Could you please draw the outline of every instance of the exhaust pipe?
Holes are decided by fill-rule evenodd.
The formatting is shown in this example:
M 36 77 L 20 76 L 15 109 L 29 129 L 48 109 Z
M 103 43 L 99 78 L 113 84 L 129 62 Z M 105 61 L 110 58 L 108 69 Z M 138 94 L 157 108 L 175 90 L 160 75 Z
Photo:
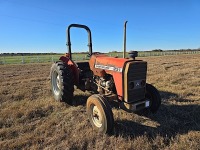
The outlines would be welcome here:
M 123 58 L 127 57 L 126 56 L 126 25 L 128 21 L 125 21 L 124 26 L 124 37 L 123 50 Z

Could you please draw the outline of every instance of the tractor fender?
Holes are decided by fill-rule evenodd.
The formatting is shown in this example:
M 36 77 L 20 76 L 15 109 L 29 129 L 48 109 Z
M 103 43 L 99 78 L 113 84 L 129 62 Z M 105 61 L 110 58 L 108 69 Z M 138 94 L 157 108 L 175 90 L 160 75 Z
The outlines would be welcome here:
M 75 62 L 68 57 L 66 56 L 62 56 L 58 59 L 64 62 L 68 67 L 69 65 L 69 67 L 72 71 L 72 73 L 74 78 L 73 79 L 74 85 L 78 85 L 79 83 L 79 73 L 80 71 L 77 66 Z

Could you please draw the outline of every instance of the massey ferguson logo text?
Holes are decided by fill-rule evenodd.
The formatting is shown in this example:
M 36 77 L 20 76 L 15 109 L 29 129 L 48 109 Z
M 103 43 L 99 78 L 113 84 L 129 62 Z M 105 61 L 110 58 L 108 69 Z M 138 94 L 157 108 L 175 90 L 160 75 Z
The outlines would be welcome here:
M 122 72 L 122 68 L 120 68 L 113 66 L 108 66 L 99 64 L 95 64 L 95 68 L 106 70 L 109 70 L 118 72 Z

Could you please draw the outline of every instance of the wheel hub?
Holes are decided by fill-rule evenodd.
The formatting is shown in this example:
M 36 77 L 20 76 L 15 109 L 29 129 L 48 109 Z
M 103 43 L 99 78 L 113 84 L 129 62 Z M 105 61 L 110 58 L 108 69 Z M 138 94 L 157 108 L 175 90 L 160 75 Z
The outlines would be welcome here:
M 58 74 L 56 80 L 56 81 L 58 89 L 60 89 L 60 80 Z
M 99 129 L 102 125 L 102 116 L 100 111 L 97 106 L 94 106 L 92 112 L 92 120 L 96 127 L 97 126 Z
M 52 80 L 53 78 L 52 82 L 53 86 L 53 91 L 55 95 L 59 95 L 61 89 L 60 88 L 60 78 L 57 72 L 56 71 L 53 73 L 53 77 Z

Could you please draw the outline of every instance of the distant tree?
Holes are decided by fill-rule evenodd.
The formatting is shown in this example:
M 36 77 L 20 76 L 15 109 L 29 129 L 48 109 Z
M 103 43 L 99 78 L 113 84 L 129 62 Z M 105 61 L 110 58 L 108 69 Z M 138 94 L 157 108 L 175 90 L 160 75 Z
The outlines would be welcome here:
M 164 50 L 158 49 L 155 49 L 151 51 L 155 52 L 162 52 Z
M 110 52 L 108 53 L 118 53 L 118 51 L 114 50 Z

